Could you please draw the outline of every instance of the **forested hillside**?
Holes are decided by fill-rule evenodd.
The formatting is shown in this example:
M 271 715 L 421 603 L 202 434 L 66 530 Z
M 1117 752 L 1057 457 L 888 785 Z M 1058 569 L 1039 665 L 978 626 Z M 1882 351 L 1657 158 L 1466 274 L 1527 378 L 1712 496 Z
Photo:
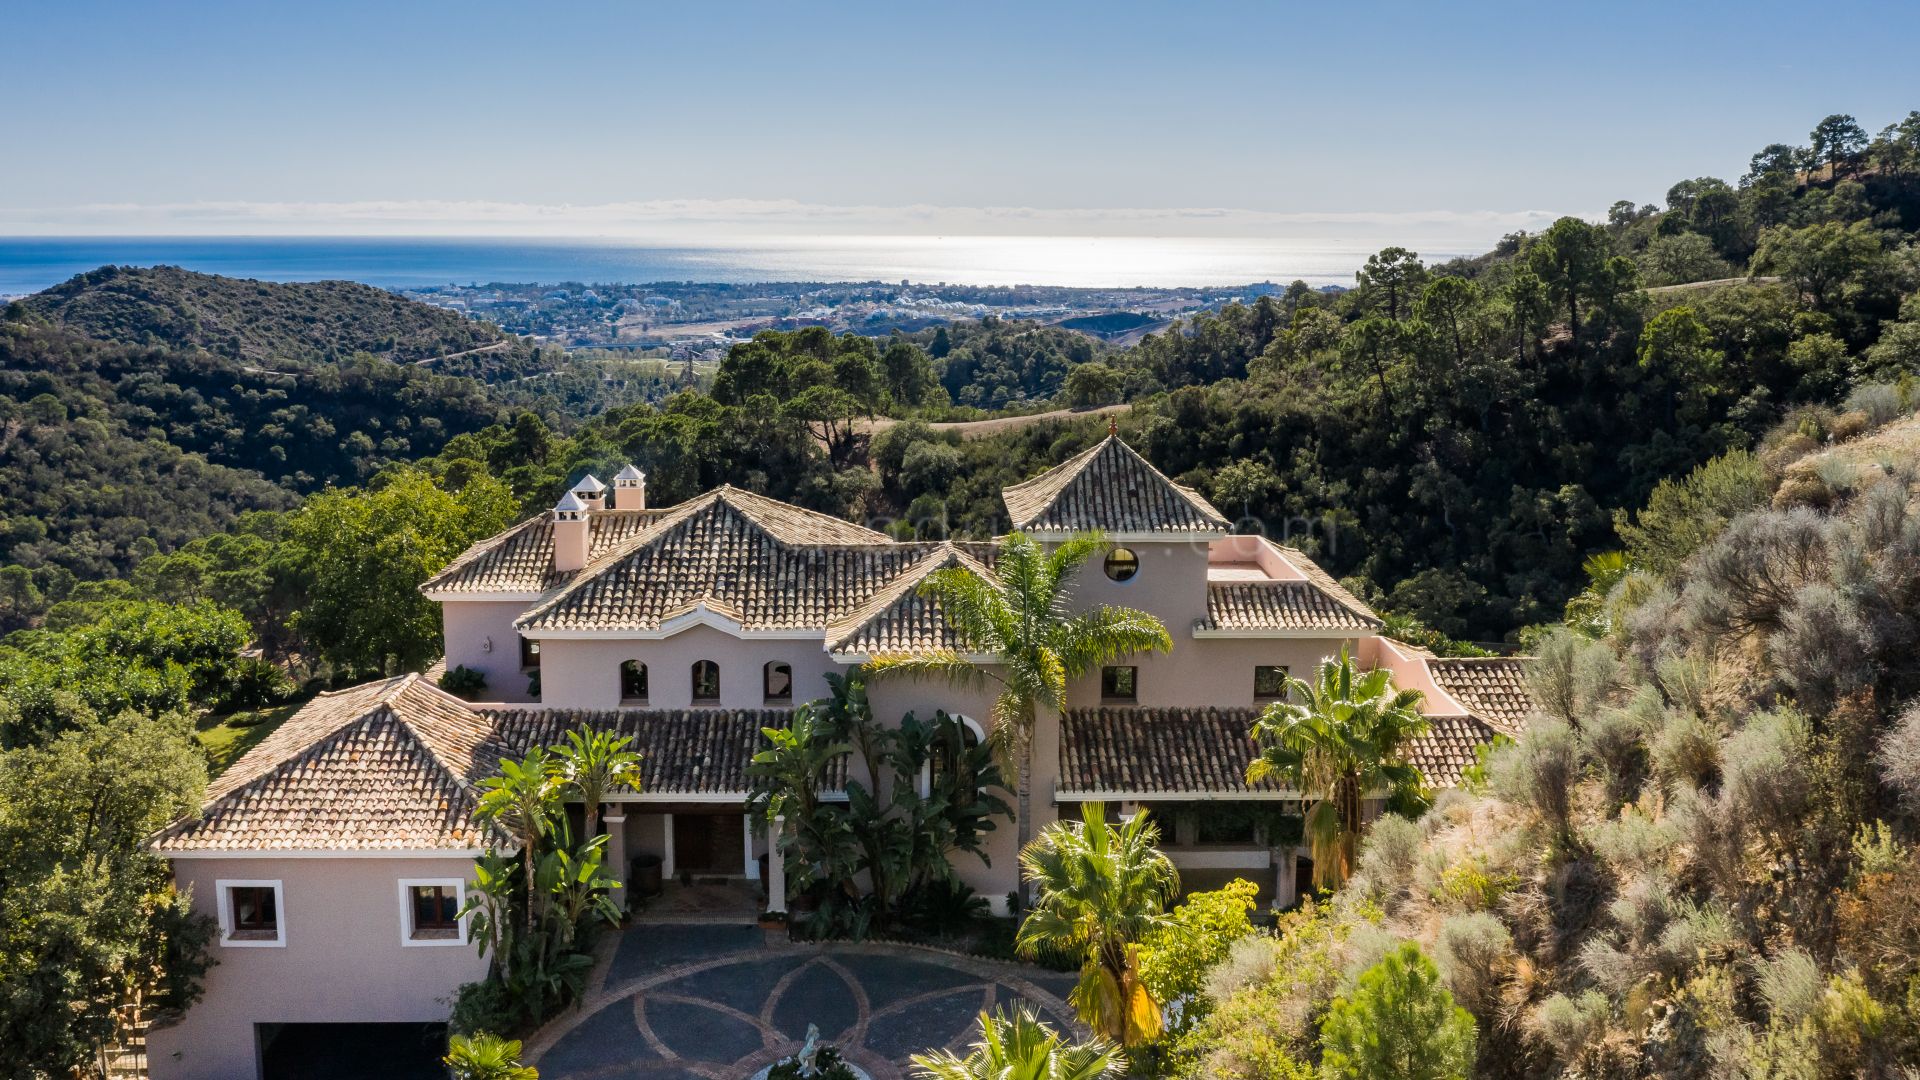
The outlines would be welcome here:
M 493 352 L 445 363 L 463 373 L 503 376 L 530 370 L 531 347 L 491 326 L 449 310 L 412 302 L 382 289 L 347 281 L 284 284 L 222 277 L 167 266 L 144 268 L 106 266 L 19 301 L 27 313 L 98 341 L 201 349 L 258 366 L 282 368 L 345 360 L 359 353 L 398 363 L 418 363 L 495 345 Z
M 371 358 L 327 363 L 324 350 L 375 345 L 398 357 L 494 338 L 488 329 L 448 330 L 445 313 L 346 288 L 339 307 L 313 306 L 332 287 L 287 291 L 169 271 L 102 271 L 15 308 L 6 329 L 5 391 L 16 416 L 5 462 L 24 482 L 8 485 L 11 557 L 34 568 L 44 597 L 59 593 L 42 568 L 62 564 L 86 576 L 121 569 L 152 541 L 163 550 L 247 507 L 273 507 L 326 483 L 359 483 L 393 462 L 418 458 L 452 484 L 483 471 L 505 479 L 524 510 L 547 506 L 572 475 L 641 461 L 663 502 L 727 481 L 910 535 L 991 535 L 1005 527 L 998 490 L 1080 450 L 1104 433 L 1100 420 L 1032 425 L 966 443 L 917 423 L 969 404 L 1134 402 L 1121 430 L 1162 467 L 1255 527 L 1302 544 L 1389 609 L 1457 637 L 1495 643 L 1552 618 L 1586 584 L 1585 559 L 1619 543 L 1615 523 L 1646 503 L 1657 483 L 1732 449 L 1839 438 L 1861 429 L 1863 412 L 1910 409 L 1919 362 L 1920 116 L 1868 138 L 1843 117 L 1824 121 L 1808 149 L 1766 147 L 1736 184 L 1703 177 L 1674 185 L 1663 207 L 1620 202 L 1602 224 L 1565 218 L 1540 235 L 1512 235 L 1486 256 L 1432 267 L 1408 249 L 1389 248 L 1367 261 L 1350 292 L 1331 296 L 1297 283 L 1280 295 L 1187 319 L 1122 350 L 1065 330 L 990 320 L 880 341 L 813 330 L 764 334 L 731 350 L 711 388 L 592 416 L 507 419 L 475 383 Z M 168 480 L 130 486 L 163 505 L 137 508 L 87 462 L 145 462 L 178 451 L 206 457 L 200 492 L 167 498 Z M 589 373 L 512 382 L 497 398 L 540 403 L 529 387 L 552 384 L 554 403 L 590 400 Z M 134 441 L 93 459 L 63 444 L 84 417 Z M 107 334 L 218 347 L 100 345 L 42 320 L 38 312 Z M 621 392 L 655 398 L 685 380 L 655 369 Z M 279 349 L 300 371 L 268 376 L 245 357 Z M 261 329 L 192 330 L 230 323 L 258 300 Z M 862 433 L 875 415 L 906 419 L 878 438 Z M 367 316 L 374 329 L 327 326 Z
M 405 354 L 499 337 L 482 327 L 462 338 L 467 321 L 406 300 L 398 316 L 384 304 L 372 329 L 355 329 L 371 309 L 353 289 L 337 307 L 332 289 L 265 293 L 257 323 L 237 299 L 255 284 L 174 272 L 103 272 L 99 293 L 77 281 L 13 305 L 0 320 L 0 558 L 31 569 L 40 592 L 61 592 L 72 579 L 116 574 L 143 556 L 220 529 L 245 510 L 290 507 L 299 496 L 332 484 L 358 484 L 388 465 L 438 451 L 450 436 L 504 420 L 507 414 L 482 382 L 354 351 L 331 360 L 316 349 L 366 344 Z M 163 307 L 130 300 L 132 283 L 153 281 L 208 289 L 209 308 Z M 499 353 L 531 351 L 516 341 Z
M 1069 372 L 1065 383 L 1076 405 L 1127 397 L 1140 403 L 1122 427 L 1166 471 L 1209 492 L 1224 509 L 1309 547 L 1340 573 L 1359 576 L 1384 604 L 1460 636 L 1496 640 L 1551 617 L 1583 582 L 1582 560 L 1615 542 L 1616 515 L 1644 503 L 1657 481 L 1776 432 L 1822 440 L 1858 430 L 1861 408 L 1892 393 L 1900 408 L 1912 408 L 1920 351 L 1920 247 L 1920 113 L 1870 140 L 1844 117 L 1824 122 L 1810 149 L 1767 147 L 1737 186 L 1707 177 L 1675 184 L 1665 208 L 1619 203 L 1604 224 L 1565 218 L 1541 235 L 1508 237 L 1490 256 L 1429 267 L 1412 251 L 1388 248 L 1368 261 L 1351 292 L 1331 298 L 1297 283 L 1282 296 L 1197 317 Z M 1091 420 L 1056 432 L 1021 431 L 962 446 L 903 425 L 876 448 L 887 512 L 903 512 L 920 528 L 992 529 L 999 484 L 1066 457 L 1101 434 Z M 1645 290 L 1644 286 L 1752 274 L 1755 280 L 1698 289 Z

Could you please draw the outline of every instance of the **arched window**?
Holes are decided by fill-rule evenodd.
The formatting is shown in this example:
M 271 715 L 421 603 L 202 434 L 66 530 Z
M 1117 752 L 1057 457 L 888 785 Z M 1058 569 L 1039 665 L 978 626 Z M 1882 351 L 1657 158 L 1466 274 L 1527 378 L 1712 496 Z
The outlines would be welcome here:
M 764 697 L 767 704 L 787 703 L 792 701 L 793 695 L 792 669 L 790 664 L 782 662 L 769 662 L 763 668 Z
M 720 696 L 720 675 L 718 663 L 708 660 L 702 660 L 694 663 L 692 667 L 692 701 L 697 704 L 705 704 L 718 703 Z
M 647 667 L 637 660 L 629 659 L 620 664 L 620 700 L 623 705 L 645 704 L 648 697 Z
M 965 757 L 984 741 L 984 734 L 978 724 L 970 718 L 958 715 L 949 717 L 950 724 L 941 726 L 937 731 L 935 741 L 922 772 L 921 793 L 923 797 L 929 796 L 935 788 L 951 785 L 956 772 L 966 765 Z M 973 792 L 956 793 L 966 797 Z

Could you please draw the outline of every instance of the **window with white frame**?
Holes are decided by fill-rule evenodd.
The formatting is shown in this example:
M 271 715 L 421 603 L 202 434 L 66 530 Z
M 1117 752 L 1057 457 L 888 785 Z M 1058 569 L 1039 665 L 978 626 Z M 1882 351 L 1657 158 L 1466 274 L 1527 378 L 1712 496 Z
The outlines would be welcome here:
M 460 878 L 400 879 L 399 884 L 401 943 L 406 946 L 463 945 L 467 943 L 467 924 L 460 914 L 464 903 L 465 880 Z
M 283 887 L 281 880 L 251 880 L 222 879 L 215 882 L 221 945 L 231 947 L 283 947 L 285 943 L 285 928 L 283 914 Z

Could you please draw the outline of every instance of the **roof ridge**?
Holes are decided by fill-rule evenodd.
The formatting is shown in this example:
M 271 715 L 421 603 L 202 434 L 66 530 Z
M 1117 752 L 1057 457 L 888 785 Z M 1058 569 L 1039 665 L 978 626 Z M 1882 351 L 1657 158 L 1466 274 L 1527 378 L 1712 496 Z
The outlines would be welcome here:
M 1189 521 L 1183 524 L 1151 523 L 1155 509 L 1149 496 L 1146 507 L 1135 506 L 1131 509 L 1150 518 L 1144 531 L 1203 531 L 1207 529 L 1225 530 L 1229 524 L 1223 514 L 1194 489 L 1174 481 L 1117 434 L 1111 434 L 1092 447 L 1026 481 L 1003 488 L 1002 497 L 1015 530 L 1058 531 L 1063 525 L 1040 526 L 1036 523 L 1059 503 L 1104 459 L 1111 458 L 1108 470 L 1144 469 L 1146 478 L 1160 485 L 1203 523 L 1203 528 Z M 1116 492 L 1103 491 L 1092 493 L 1101 512 L 1129 512 L 1115 504 L 1125 503 L 1131 494 L 1138 503 L 1138 496 L 1129 488 Z M 1135 530 L 1119 527 L 1115 531 L 1131 532 Z
M 707 507 L 719 503 L 721 493 L 728 485 L 724 485 L 674 506 L 633 536 L 617 544 L 581 568 L 569 582 L 513 620 L 515 626 L 528 625 L 570 598 L 610 568 L 660 539 Z
M 823 645 L 830 651 L 885 612 L 933 573 L 950 561 L 959 562 L 980 573 L 986 571 L 977 561 L 953 545 L 950 540 L 943 540 L 922 558 L 911 564 L 884 587 L 876 591 L 864 602 L 828 624 L 824 631 Z
M 542 521 L 546 514 L 534 514 L 492 536 L 476 542 L 416 588 L 420 591 L 429 590 L 436 584 L 502 546 L 524 531 Z

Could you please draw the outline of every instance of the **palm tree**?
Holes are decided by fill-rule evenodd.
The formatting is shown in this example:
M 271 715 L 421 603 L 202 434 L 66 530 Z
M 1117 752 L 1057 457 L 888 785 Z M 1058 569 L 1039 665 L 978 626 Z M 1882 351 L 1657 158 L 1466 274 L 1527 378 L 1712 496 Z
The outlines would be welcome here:
M 523 1043 L 480 1032 L 470 1037 L 455 1035 L 450 1039 L 450 1051 L 443 1060 L 456 1080 L 538 1080 L 538 1070 L 519 1063 Z
M 1314 885 L 1335 889 L 1351 875 L 1362 817 L 1362 798 L 1371 792 L 1416 792 L 1424 782 L 1418 769 L 1402 760 L 1404 746 L 1427 731 L 1427 719 L 1418 711 L 1422 696 L 1417 690 L 1394 690 L 1389 670 L 1380 667 L 1361 675 L 1344 648 L 1338 658 L 1322 661 L 1314 684 L 1289 676 L 1284 700 L 1265 708 L 1250 732 L 1261 753 L 1246 769 L 1249 784 L 1274 775 L 1316 801 L 1306 815 L 1305 828 L 1314 863 Z
M 1125 1075 L 1129 1063 L 1123 1051 L 1100 1041 L 1081 1044 L 1067 1044 L 1051 1027 L 1039 1021 L 1025 1005 L 1010 1013 L 980 1014 L 981 1037 L 964 1059 L 946 1051 L 912 1057 L 916 1080 L 1094 1080 Z
M 1022 866 L 1039 887 L 1039 900 L 1019 930 L 1015 947 L 1029 959 L 1045 951 L 1082 957 L 1081 978 L 1069 999 L 1082 1019 L 1100 1035 L 1128 1048 L 1153 1040 L 1162 1033 L 1161 1010 L 1140 979 L 1137 942 L 1150 931 L 1170 924 L 1165 908 L 1179 893 L 1178 872 L 1158 847 L 1159 832 L 1144 810 L 1114 828 L 1107 825 L 1102 803 L 1082 804 L 1083 823 L 1057 822 L 1021 852 Z
M 584 804 L 584 835 L 589 842 L 598 834 L 600 812 L 608 792 L 618 787 L 625 787 L 637 793 L 641 788 L 641 755 L 626 749 L 633 738 L 583 727 L 566 733 L 567 744 L 557 748 L 560 761 L 560 774 L 565 784 L 577 792 Z
M 1169 652 L 1173 643 L 1163 623 L 1148 613 L 1124 607 L 1102 607 L 1076 614 L 1069 613 L 1065 586 L 1083 563 L 1109 546 L 1099 533 L 1076 534 L 1050 552 L 1024 534 L 1016 531 L 1004 539 L 991 579 L 961 566 L 934 571 L 920 587 L 920 595 L 937 601 L 962 645 L 971 653 L 992 658 L 978 664 L 951 650 L 878 657 L 868 666 L 872 673 L 941 677 L 960 684 L 999 683 L 989 736 L 1002 771 L 1018 781 L 1018 836 L 1023 846 L 1032 839 L 1029 758 L 1037 709 L 1064 710 L 1068 682 L 1118 657 L 1145 651 Z
M 560 805 L 561 787 L 557 763 L 546 748 L 536 746 L 520 761 L 501 759 L 496 774 L 481 781 L 477 813 L 482 819 L 490 821 L 513 838 L 521 853 L 528 896 L 525 918 L 527 933 L 532 934 L 535 924 L 534 906 L 537 848 L 552 829 Z

